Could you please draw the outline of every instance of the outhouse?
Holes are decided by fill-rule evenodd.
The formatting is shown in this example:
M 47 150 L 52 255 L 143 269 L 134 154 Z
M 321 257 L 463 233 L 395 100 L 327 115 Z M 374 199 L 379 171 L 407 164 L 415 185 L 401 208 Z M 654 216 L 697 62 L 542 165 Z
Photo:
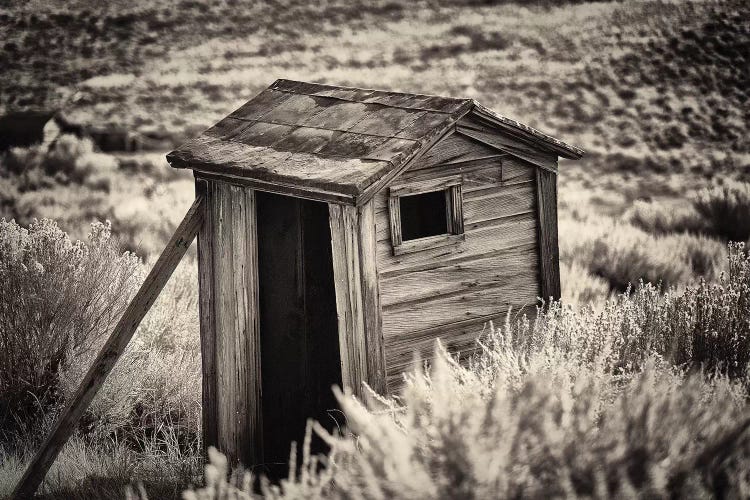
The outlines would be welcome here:
M 201 337 L 204 368 L 204 439 L 247 465 L 287 461 L 290 440 L 301 438 L 307 417 L 326 420 L 325 411 L 336 406 L 330 388 L 337 383 L 360 395 L 365 382 L 379 393 L 397 392 L 416 352 L 429 360 L 438 337 L 452 352 L 471 353 L 486 321 L 504 319 L 508 311 L 533 314 L 539 298 L 560 297 L 556 200 L 557 157 L 579 159 L 583 151 L 485 108 L 473 100 L 352 88 L 284 80 L 278 81 L 212 127 L 167 155 L 172 167 L 193 169 L 198 192 L 206 198 L 204 220 L 198 234 Z

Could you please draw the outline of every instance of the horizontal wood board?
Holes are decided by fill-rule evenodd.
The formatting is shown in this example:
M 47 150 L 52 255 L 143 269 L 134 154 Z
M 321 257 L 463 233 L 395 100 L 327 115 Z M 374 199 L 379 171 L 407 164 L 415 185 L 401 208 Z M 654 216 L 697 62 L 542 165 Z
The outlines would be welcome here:
M 477 151 L 476 143 L 459 136 L 451 139 L 452 155 L 439 158 L 461 158 L 448 164 L 416 164 L 398 178 L 399 186 L 407 186 L 411 182 L 418 186 L 459 175 L 462 181 L 465 239 L 450 246 L 431 248 L 417 252 L 394 256 L 390 238 L 390 222 L 387 192 L 378 193 L 374 199 L 378 268 L 388 389 L 392 391 L 399 387 L 402 371 L 410 369 L 415 351 L 424 359 L 431 358 L 435 340 L 440 338 L 452 352 L 472 353 L 484 324 L 490 320 L 504 320 L 509 311 L 513 314 L 533 313 L 541 293 L 540 280 L 536 176 L 537 167 L 521 159 L 499 155 L 491 157 L 462 155 L 460 145 L 463 140 L 469 151 Z

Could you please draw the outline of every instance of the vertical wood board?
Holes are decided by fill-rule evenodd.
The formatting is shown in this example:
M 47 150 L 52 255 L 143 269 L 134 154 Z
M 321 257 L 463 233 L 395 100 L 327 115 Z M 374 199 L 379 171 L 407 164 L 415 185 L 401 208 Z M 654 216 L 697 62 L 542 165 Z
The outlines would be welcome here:
M 559 263 L 558 227 L 557 214 L 557 175 L 553 172 L 537 169 L 537 187 L 539 230 L 539 247 L 541 278 L 540 282 L 542 297 L 545 301 L 552 299 L 559 299 L 561 295 L 561 289 Z

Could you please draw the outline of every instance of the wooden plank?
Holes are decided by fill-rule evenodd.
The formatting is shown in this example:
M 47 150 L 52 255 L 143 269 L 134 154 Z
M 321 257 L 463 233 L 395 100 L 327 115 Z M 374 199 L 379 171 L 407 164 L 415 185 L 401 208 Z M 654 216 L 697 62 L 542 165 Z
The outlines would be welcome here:
M 216 187 L 213 182 L 196 179 L 196 196 L 202 195 L 206 198 L 203 206 L 204 216 L 204 222 L 198 234 L 198 270 L 200 334 L 202 369 L 202 443 L 204 456 L 209 446 L 218 446 L 217 436 L 216 377 L 216 333 L 215 324 L 213 272 L 214 266 L 213 258 L 214 246 L 213 239 L 214 231 L 212 218 L 205 213 L 213 206 Z
M 547 134 L 541 132 L 531 127 L 498 114 L 492 110 L 474 101 L 473 114 L 480 120 L 489 122 L 493 127 L 505 130 L 514 135 L 520 135 L 526 140 L 530 140 L 544 149 L 549 150 L 555 154 L 570 159 L 580 159 L 585 151 L 567 144 Z
M 397 256 L 409 253 L 419 252 L 447 246 L 454 246 L 465 240 L 465 234 L 441 234 L 403 242 L 399 245 L 393 245 L 393 255 Z
M 499 219 L 493 225 L 475 229 L 467 225 L 465 240 L 453 246 L 431 249 L 416 253 L 393 256 L 390 240 L 380 241 L 377 244 L 379 274 L 403 271 L 438 259 L 445 260 L 472 255 L 480 255 L 525 244 L 536 244 L 538 222 L 535 214 L 524 214 L 517 216 Z
M 467 115 L 460 120 L 456 127 L 457 132 L 489 146 L 521 158 L 543 168 L 553 170 L 557 170 L 557 155 L 546 151 L 530 141 L 509 134 L 478 119 L 472 115 Z
M 463 259 L 457 262 L 452 260 L 436 262 L 434 266 L 383 276 L 380 285 L 382 306 L 386 309 L 416 302 L 471 290 L 482 289 L 501 284 L 519 273 L 536 273 L 539 264 L 535 245 L 523 245 L 490 254 L 489 256 L 476 256 L 473 260 Z
M 539 236 L 541 280 L 541 290 L 542 296 L 545 300 L 554 299 L 559 299 L 561 295 L 557 215 L 557 174 L 537 169 L 538 216 L 539 220 Z
M 377 391 L 385 391 L 385 376 L 381 324 L 380 294 L 378 289 L 376 247 L 374 235 L 373 205 L 369 203 L 360 208 L 329 204 L 333 265 L 338 318 L 343 385 L 357 395 L 362 395 L 362 382 L 366 382 Z
M 295 187 L 288 184 L 257 180 L 235 175 L 210 173 L 195 169 L 194 171 L 197 178 L 204 179 L 210 181 L 224 182 L 228 184 L 247 187 L 255 190 L 285 195 L 317 201 L 350 204 L 354 204 L 355 196 L 342 194 L 329 191 Z
M 362 283 L 362 290 L 365 334 L 366 338 L 367 382 L 371 388 L 381 394 L 385 394 L 386 389 L 385 376 L 385 360 L 382 327 L 382 313 L 377 264 L 377 244 L 375 236 L 374 203 L 371 201 L 358 209 L 359 221 L 358 227 L 359 231 L 360 268 Z
M 363 295 L 360 262 L 359 235 L 359 217 L 356 207 L 329 204 L 329 218 L 331 230 L 333 264 L 338 321 L 338 327 L 343 387 L 357 395 L 362 395 L 362 384 L 367 378 L 367 353 Z
M 419 301 L 413 301 L 383 307 L 383 337 L 396 336 L 409 332 L 438 326 L 463 319 L 469 319 L 506 312 L 510 307 L 517 308 L 535 305 L 539 296 L 539 272 L 535 269 L 530 269 L 510 277 L 502 283 L 494 284 L 488 288 L 476 290 L 468 288 L 461 292 Z
M 468 225 L 484 221 L 526 213 L 534 212 L 536 204 L 536 189 L 532 182 L 502 188 L 490 193 L 482 192 L 477 196 L 467 197 L 464 204 L 464 215 Z
M 255 191 L 238 186 L 217 183 L 211 217 L 214 221 L 214 267 L 213 280 L 216 321 L 217 417 L 218 448 L 226 455 L 230 463 L 252 466 L 263 462 L 260 338 L 259 324 L 256 210 Z
M 80 419 L 128 344 L 140 323 L 156 299 L 198 232 L 203 222 L 205 198 L 199 196 L 195 200 L 152 269 L 128 306 L 83 379 L 76 392 L 58 417 L 51 432 L 46 438 L 26 469 L 13 494 L 13 498 L 17 500 L 31 498 L 43 480 L 47 472 L 67 440 L 75 430 Z
M 428 151 L 416 162 L 410 168 L 411 171 L 424 169 L 439 165 L 443 165 L 481 159 L 500 158 L 504 155 L 496 149 L 488 146 L 480 142 L 473 140 L 466 136 L 459 134 L 453 134 L 436 144 Z

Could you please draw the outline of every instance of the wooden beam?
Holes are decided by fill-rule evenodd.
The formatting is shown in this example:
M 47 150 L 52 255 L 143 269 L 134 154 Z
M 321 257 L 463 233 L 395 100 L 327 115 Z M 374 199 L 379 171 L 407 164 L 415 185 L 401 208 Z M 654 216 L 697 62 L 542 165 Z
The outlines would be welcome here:
M 205 383 L 215 388 L 214 401 L 209 401 L 207 410 L 213 412 L 206 417 L 214 420 L 217 448 L 226 455 L 232 465 L 242 464 L 250 468 L 263 462 L 263 454 L 261 354 L 260 332 L 256 192 L 252 189 L 214 181 L 209 214 L 212 245 L 211 281 L 214 316 L 212 323 L 215 361 L 215 375 Z
M 540 281 L 542 297 L 546 302 L 551 298 L 556 300 L 560 298 L 561 292 L 559 261 L 558 229 L 557 212 L 557 174 L 538 168 L 536 173 L 537 191 L 537 205 L 539 225 Z
M 204 455 L 207 456 L 207 450 L 209 446 L 217 446 L 216 372 L 216 340 L 213 275 L 214 263 L 213 257 L 214 239 L 214 224 L 212 218 L 206 215 L 215 202 L 214 198 L 215 186 L 214 182 L 196 178 L 196 195 L 201 195 L 205 197 L 205 202 L 203 206 L 204 222 L 198 234 L 198 270 L 200 335 L 202 370 L 202 443 Z
M 50 467 L 66 442 L 75 430 L 80 419 L 125 349 L 140 323 L 156 299 L 187 250 L 201 227 L 204 215 L 204 198 L 198 195 L 157 261 L 126 310 L 109 338 L 100 351 L 76 392 L 60 414 L 51 432 L 46 438 L 24 473 L 13 494 L 15 500 L 24 500 L 32 497 L 44 479 Z
M 362 382 L 367 382 L 372 388 L 381 393 L 385 392 L 385 366 L 381 323 L 382 324 L 376 262 L 376 245 L 374 215 L 374 203 L 370 201 L 360 208 L 329 203 L 329 214 L 331 230 L 333 264 L 338 321 L 342 376 L 342 384 L 360 398 L 363 394 Z

